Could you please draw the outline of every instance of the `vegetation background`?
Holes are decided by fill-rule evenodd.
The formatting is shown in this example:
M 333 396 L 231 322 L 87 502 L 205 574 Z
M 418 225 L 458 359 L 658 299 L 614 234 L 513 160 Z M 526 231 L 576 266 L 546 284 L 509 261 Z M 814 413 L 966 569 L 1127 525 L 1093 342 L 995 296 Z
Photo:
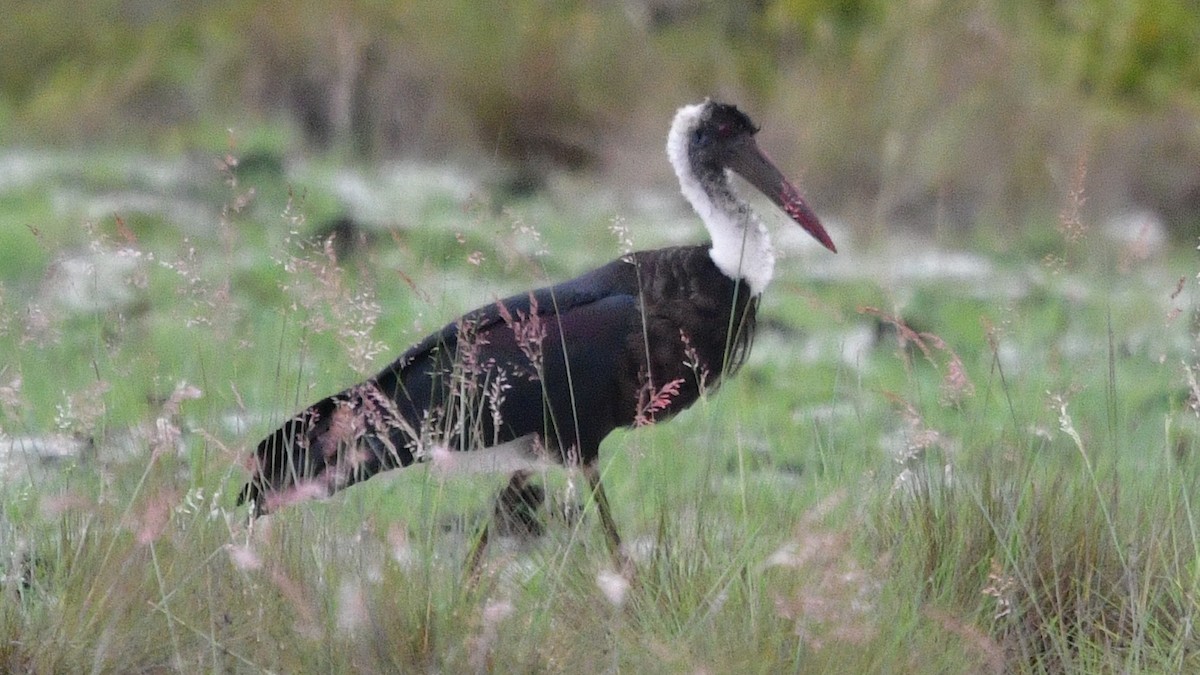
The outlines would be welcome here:
M 1017 2 L 839 0 L 766 0 L 735 4 L 698 0 L 447 2 L 296 2 L 285 9 L 272 2 L 149 2 L 102 0 L 86 5 L 53 1 L 15 3 L 0 34 L 0 116 L 6 144 L 76 146 L 104 140 L 165 152 L 210 150 L 229 128 L 244 136 L 260 125 L 277 127 L 289 152 L 338 150 L 360 158 L 420 157 L 598 169 L 628 185 L 661 174 L 659 149 L 664 121 L 681 102 L 709 95 L 735 100 L 767 122 L 766 133 L 788 164 L 803 167 L 811 199 L 868 231 L 907 225 L 993 228 L 1056 212 L 1077 161 L 1086 156 L 1090 217 L 1130 206 L 1155 209 L 1178 233 L 1197 226 L 1200 138 L 1195 123 L 1200 92 L 1199 19 L 1192 3 L 1172 0 Z
M 1195 251 L 1200 221 L 1200 11 L 1188 0 L 649 1 L 466 0 L 239 2 L 14 0 L 0 23 L 0 663 L 12 672 L 306 671 L 1029 672 L 1188 672 L 1200 669 L 1200 511 L 1194 503 L 1200 470 L 1200 304 Z M 681 205 L 661 148 L 674 109 L 708 95 L 736 102 L 764 127 L 761 141 L 828 222 L 841 254 L 822 256 L 769 213 L 783 256 L 755 356 L 738 378 L 672 423 L 615 435 L 604 445 L 606 483 L 639 568 L 632 581 L 613 571 L 591 514 L 493 554 L 487 579 L 475 588 L 460 583 L 464 549 L 503 477 L 450 479 L 425 469 L 407 470 L 249 528 L 231 503 L 253 442 L 299 406 L 369 375 L 426 332 L 491 298 L 580 273 L 626 250 L 698 240 L 700 225 Z M 546 475 L 553 504 L 576 504 L 575 476 Z

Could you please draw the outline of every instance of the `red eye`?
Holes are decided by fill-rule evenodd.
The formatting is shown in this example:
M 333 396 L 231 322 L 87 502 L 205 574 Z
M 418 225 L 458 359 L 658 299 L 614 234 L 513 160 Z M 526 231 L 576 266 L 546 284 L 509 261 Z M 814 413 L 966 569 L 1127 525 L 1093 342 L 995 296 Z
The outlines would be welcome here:
M 717 130 L 720 136 L 728 136 L 730 133 L 730 125 L 726 123 L 720 123 Z

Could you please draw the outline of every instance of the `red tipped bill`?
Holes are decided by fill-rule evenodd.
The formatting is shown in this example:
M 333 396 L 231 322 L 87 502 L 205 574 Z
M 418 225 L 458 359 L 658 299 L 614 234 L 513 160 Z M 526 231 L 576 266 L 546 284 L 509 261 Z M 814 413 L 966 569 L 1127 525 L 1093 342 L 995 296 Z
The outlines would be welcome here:
M 829 250 L 836 253 L 837 249 L 822 224 L 795 187 L 782 174 L 751 138 L 733 156 L 727 165 L 744 178 L 775 203 L 792 219 Z

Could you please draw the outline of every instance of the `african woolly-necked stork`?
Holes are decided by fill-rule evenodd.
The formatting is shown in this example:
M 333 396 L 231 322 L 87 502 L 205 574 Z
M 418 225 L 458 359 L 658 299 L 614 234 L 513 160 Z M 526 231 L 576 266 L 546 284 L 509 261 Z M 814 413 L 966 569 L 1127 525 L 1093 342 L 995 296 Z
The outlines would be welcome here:
M 506 298 L 472 311 L 421 341 L 371 379 L 313 404 L 260 442 L 252 462 L 252 477 L 239 496 L 260 515 L 303 497 L 322 497 L 383 471 L 428 460 L 446 449 L 482 451 L 533 460 L 542 457 L 580 466 L 588 479 L 610 547 L 618 554 L 620 542 L 599 477 L 597 462 L 601 442 L 612 430 L 666 418 L 686 408 L 742 364 L 751 345 L 759 297 L 772 278 L 775 257 L 766 228 L 732 187 L 730 170 L 745 178 L 829 250 L 837 252 L 830 238 L 797 190 L 758 148 L 754 123 L 736 107 L 709 100 L 679 109 L 668 134 L 667 153 L 685 196 L 707 227 L 712 243 L 631 253 L 570 281 Z M 519 471 L 508 488 L 519 501 L 529 489 Z

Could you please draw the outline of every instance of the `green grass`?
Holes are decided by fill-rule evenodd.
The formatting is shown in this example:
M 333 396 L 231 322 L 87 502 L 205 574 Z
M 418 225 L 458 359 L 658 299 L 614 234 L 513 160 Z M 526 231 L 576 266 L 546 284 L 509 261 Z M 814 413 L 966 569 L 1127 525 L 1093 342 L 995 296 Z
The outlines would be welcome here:
M 469 538 L 505 477 L 442 477 L 423 466 L 394 472 L 320 502 L 291 507 L 250 527 L 231 505 L 255 441 L 295 410 L 376 370 L 429 330 L 497 296 L 583 271 L 620 253 L 610 219 L 623 216 L 638 249 L 666 242 L 650 215 L 604 210 L 577 189 L 492 210 L 484 193 L 464 200 L 430 188 L 337 267 L 305 236 L 340 211 L 328 167 L 312 166 L 298 180 L 261 172 L 230 186 L 216 168 L 201 172 L 189 192 L 214 215 L 206 230 L 188 231 L 156 213 L 105 215 L 82 229 L 79 211 L 54 209 L 56 194 L 119 191 L 134 161 L 105 157 L 93 169 L 50 169 L 38 183 L 1 193 L 0 263 L 0 432 L 9 440 L 59 436 L 92 444 L 80 455 L 52 466 L 12 464 L 0 489 L 0 544 L 13 555 L 1 562 L 0 661 L 4 670 L 38 672 L 632 671 L 636 672 L 1188 672 L 1200 666 L 1194 629 L 1200 586 L 1200 510 L 1195 506 L 1200 428 L 1184 367 L 1197 367 L 1195 257 L 1171 254 L 1114 272 L 1120 252 L 1091 233 L 1084 243 L 1057 245 L 1065 266 L 1043 264 L 1043 253 L 993 255 L 989 282 L 879 278 L 875 253 L 838 241 L 861 269 L 855 275 L 821 274 L 831 262 L 823 253 L 782 260 L 765 301 L 762 332 L 753 357 L 738 377 L 669 423 L 612 435 L 602 448 L 605 480 L 616 518 L 638 564 L 631 586 L 615 577 L 592 506 L 574 526 L 557 521 L 541 541 L 495 547 L 478 587 L 462 583 Z M 55 270 L 72 257 L 122 249 L 138 252 L 137 264 L 118 280 L 132 299 L 100 311 L 68 311 L 54 297 Z M 556 500 L 583 478 L 553 471 L 545 479 Z M 878 336 L 856 355 L 841 354 L 863 332 Z M 251 187 L 257 192 L 240 211 L 227 210 Z M 909 327 L 925 347 L 895 339 Z M 167 183 L 152 190 L 177 195 L 184 185 Z M 1169 298 L 1180 275 L 1188 279 L 1182 294 Z

